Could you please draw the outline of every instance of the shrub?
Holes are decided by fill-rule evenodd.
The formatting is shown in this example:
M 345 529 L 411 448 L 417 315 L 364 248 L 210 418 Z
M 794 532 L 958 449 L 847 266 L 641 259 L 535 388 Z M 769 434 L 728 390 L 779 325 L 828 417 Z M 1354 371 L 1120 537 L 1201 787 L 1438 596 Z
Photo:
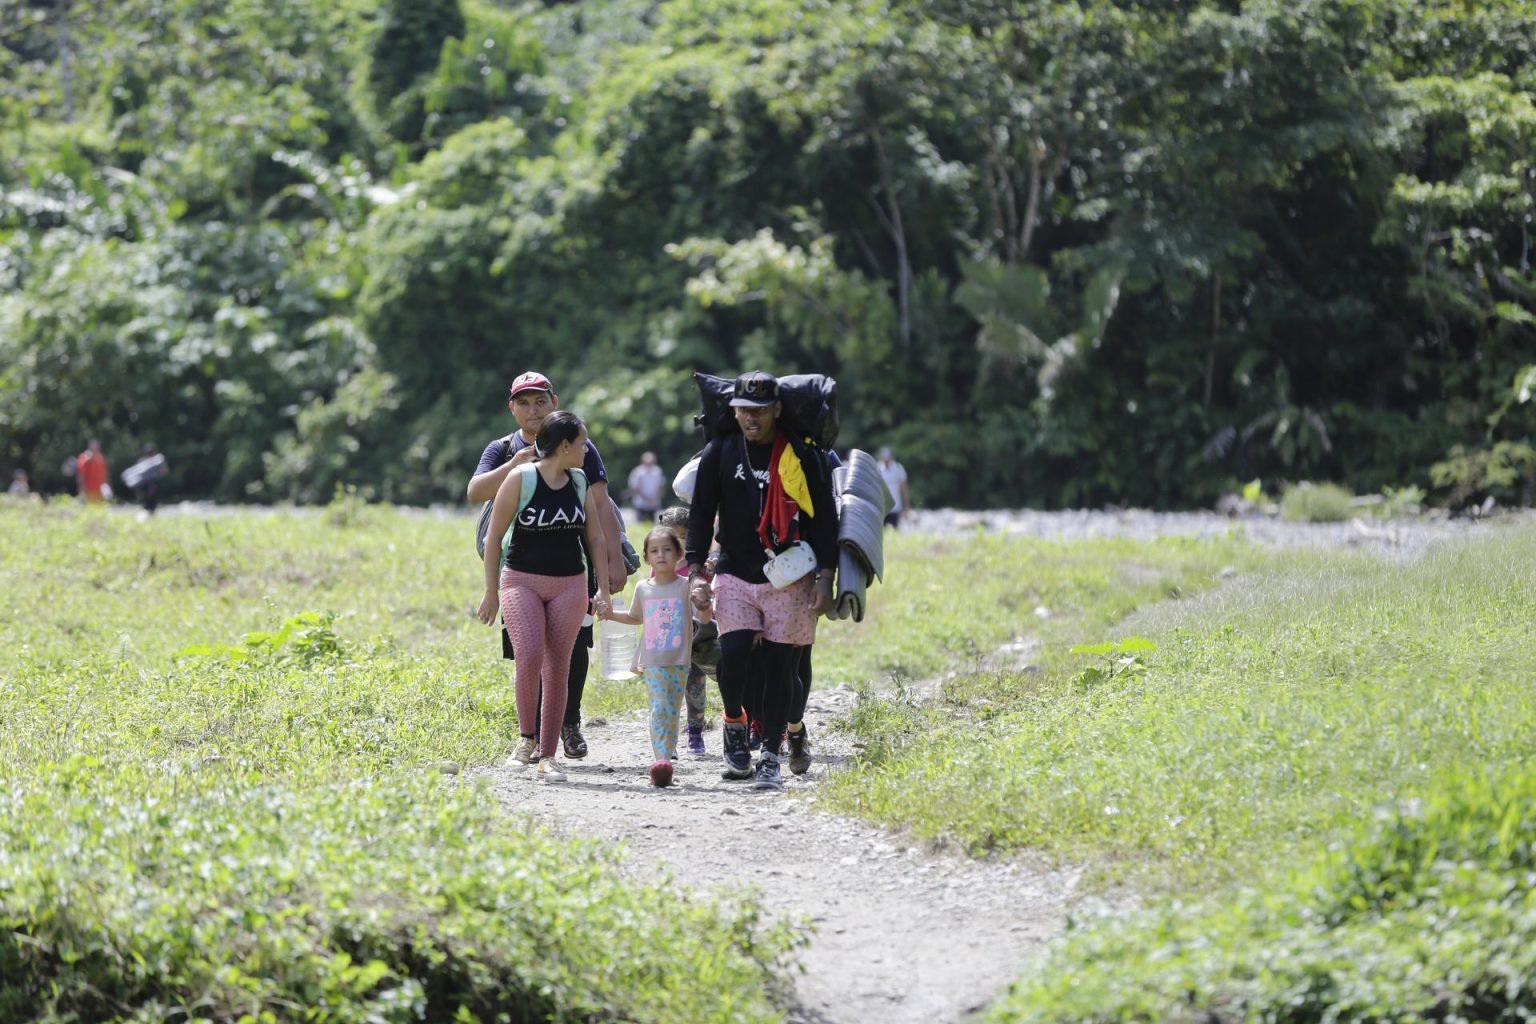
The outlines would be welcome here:
M 87 801 L 67 795 L 92 786 L 97 767 L 82 758 L 54 769 L 37 788 L 0 798 L 0 1021 L 29 1022 L 188 1019 L 228 1021 L 765 1021 L 777 1018 L 769 1002 L 771 979 L 791 945 L 783 933 L 766 930 L 750 900 L 728 910 L 620 877 L 610 852 L 511 825 L 491 801 L 472 791 L 444 794 L 438 780 L 361 782 L 307 788 L 203 786 L 191 795 L 151 784 L 141 797 L 108 790 Z
M 1526 767 L 1451 777 L 1421 799 L 1386 806 L 1352 839 L 1271 890 L 1259 889 L 1192 912 L 1175 906 L 1137 917 L 1095 925 L 1069 936 L 1037 974 L 1038 981 L 1016 987 L 988 1016 L 993 1022 L 1192 1020 L 1374 1021 L 1389 1020 L 1530 1020 L 1536 1013 L 1536 990 L 1527 983 L 1536 973 L 1536 770 Z
M 1484 498 L 1529 504 L 1536 489 L 1536 448 L 1522 442 L 1500 441 L 1485 449 L 1469 450 L 1457 445 L 1452 449 L 1445 460 L 1430 466 L 1430 477 L 1433 487 L 1442 494 L 1451 508 L 1460 508 Z
M 1349 491 L 1337 485 L 1325 483 L 1317 484 L 1304 482 L 1288 489 L 1281 502 L 1281 514 L 1286 520 L 1296 522 L 1338 522 L 1347 520 L 1353 515 L 1352 496 Z

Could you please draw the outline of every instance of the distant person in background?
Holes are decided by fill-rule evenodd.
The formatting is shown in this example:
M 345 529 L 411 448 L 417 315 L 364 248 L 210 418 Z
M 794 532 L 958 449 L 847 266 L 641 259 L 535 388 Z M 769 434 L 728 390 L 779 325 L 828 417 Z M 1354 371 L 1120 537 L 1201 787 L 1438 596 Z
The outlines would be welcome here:
M 667 485 L 666 475 L 658 464 L 654 453 L 647 451 L 642 454 L 640 464 L 633 468 L 628 478 L 629 500 L 636 513 L 647 522 L 654 522 L 657 513 L 661 508 Z
M 122 475 L 124 482 L 133 489 L 145 515 L 152 515 L 158 507 L 161 481 L 167 470 L 166 460 L 153 444 L 145 444 L 141 449 L 138 461 L 124 470 Z
M 102 452 L 99 440 L 92 438 L 88 443 L 87 449 L 76 457 L 75 468 L 78 492 L 81 498 L 89 503 L 103 503 L 110 498 L 111 492 L 107 483 L 109 476 L 108 464 Z
M 878 460 L 881 473 L 893 498 L 892 508 L 885 518 L 885 525 L 894 528 L 899 528 L 902 516 L 911 506 L 907 474 L 902 464 L 894 459 L 892 451 L 889 447 L 881 447 L 878 452 Z
M 25 470 L 19 468 L 14 470 L 12 480 L 7 490 L 8 495 L 19 497 L 25 497 L 31 493 L 28 476 Z

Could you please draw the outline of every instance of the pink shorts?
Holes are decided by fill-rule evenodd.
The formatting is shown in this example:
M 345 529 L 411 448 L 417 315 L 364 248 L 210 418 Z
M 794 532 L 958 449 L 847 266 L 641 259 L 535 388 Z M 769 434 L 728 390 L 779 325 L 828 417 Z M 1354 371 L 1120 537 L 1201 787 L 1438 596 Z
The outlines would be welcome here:
M 713 614 L 721 635 L 740 630 L 762 631 L 766 640 L 797 646 L 811 645 L 815 639 L 817 616 L 810 606 L 814 599 L 814 583 L 810 574 L 781 591 L 769 583 L 749 583 L 727 573 L 716 575 L 712 585 L 714 600 Z

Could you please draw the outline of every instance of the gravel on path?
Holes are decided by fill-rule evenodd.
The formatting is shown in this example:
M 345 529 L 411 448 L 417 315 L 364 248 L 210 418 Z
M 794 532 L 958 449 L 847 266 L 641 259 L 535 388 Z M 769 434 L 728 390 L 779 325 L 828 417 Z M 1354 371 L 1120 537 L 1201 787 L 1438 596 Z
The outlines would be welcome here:
M 541 785 L 526 768 L 491 767 L 480 770 L 504 805 L 561 833 L 624 844 L 626 869 L 652 881 L 665 871 L 686 888 L 726 897 L 755 886 L 773 916 L 809 925 L 811 944 L 800 956 L 805 971 L 797 980 L 798 1005 L 787 1009 L 787 1019 L 805 1024 L 936 1024 L 959 1020 L 991 1002 L 1024 968 L 1030 955 L 1062 929 L 1077 875 L 1031 864 L 1022 858 L 991 862 L 933 851 L 872 826 L 817 810 L 814 795 L 820 780 L 854 754 L 847 739 L 826 732 L 825 724 L 855 699 L 847 688 L 814 690 L 806 713 L 817 761 L 805 776 L 788 775 L 784 792 L 759 792 L 745 782 L 722 780 L 719 728 L 706 732 L 709 756 L 679 761 L 674 786 L 658 791 L 646 779 L 651 756 L 644 716 L 592 723 L 584 730 L 592 751 L 585 761 L 563 761 L 569 782 Z

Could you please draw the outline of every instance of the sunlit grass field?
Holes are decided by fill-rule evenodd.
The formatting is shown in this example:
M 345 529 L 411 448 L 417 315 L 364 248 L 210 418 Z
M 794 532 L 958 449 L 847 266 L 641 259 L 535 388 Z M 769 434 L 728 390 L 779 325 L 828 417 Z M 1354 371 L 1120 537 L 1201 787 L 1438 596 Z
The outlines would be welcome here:
M 621 877 L 609 850 L 545 837 L 535 823 L 507 818 L 488 795 L 440 768 L 485 764 L 505 757 L 515 732 L 509 672 L 492 632 L 469 616 L 479 586 L 470 519 L 393 512 L 344 502 L 324 510 L 163 515 L 148 521 L 62 503 L 0 506 L 0 611 L 9 655 L 0 666 L 0 934 L 0 1021 L 100 1021 L 775 1020 L 794 939 L 762 922 L 750 898 L 724 906 Z
M 286 1018 L 291 1007 L 336 1006 L 331 1020 L 493 1019 L 777 1020 L 794 941 L 760 921 L 760 907 L 701 904 L 679 919 L 675 894 L 622 880 L 602 850 L 549 839 L 443 769 L 499 762 L 515 737 L 511 676 L 492 632 L 472 619 L 480 582 L 469 515 L 405 512 L 342 501 L 327 508 L 136 517 L 66 504 L 0 504 L 0 613 L 9 655 L 0 668 L 0 917 L 13 942 L 0 942 L 0 1020 Z M 817 643 L 817 685 L 851 684 L 863 694 L 843 727 L 859 736 L 867 757 L 821 789 L 820 801 L 983 855 L 1029 850 L 1087 866 L 1091 885 L 1132 885 L 1153 910 L 1074 934 L 994 1012 L 998 1019 L 1163 1019 L 1234 1003 L 1258 1018 L 1306 978 L 1330 977 L 1320 933 L 1377 942 L 1385 968 L 1405 961 L 1404 930 L 1443 909 L 1463 923 L 1458 946 L 1431 943 L 1419 952 L 1438 965 L 1458 949 L 1525 949 L 1531 930 L 1530 849 L 1531 665 L 1536 533 L 1527 525 L 1413 559 L 1259 548 L 1241 540 L 1063 541 L 887 534 L 888 581 L 872 590 L 866 622 L 823 622 Z M 587 715 L 641 707 L 633 682 L 592 682 Z M 1423 992 L 1391 978 L 1339 998 L 1411 1005 Z M 1239 984 L 1280 933 L 1290 960 L 1273 962 L 1275 986 Z M 991 656 L 1008 643 L 1028 651 L 1028 669 Z M 1454 851 L 1468 870 L 1446 880 L 1437 851 Z M 917 683 L 943 678 L 933 701 L 914 700 Z M 1469 892 L 1501 915 L 1471 913 Z M 1528 879 L 1484 896 L 1509 873 Z M 1498 969 L 1522 969 L 1513 951 Z
M 1226 885 L 1281 857 L 1304 855 L 1387 800 L 1422 791 L 1448 772 L 1472 765 L 1499 765 L 1528 756 L 1536 730 L 1536 707 L 1530 688 L 1536 653 L 1536 531 L 1527 525 L 1440 547 L 1408 561 L 1357 552 L 1286 553 L 1280 564 L 1175 601 L 1148 604 L 1105 631 L 1074 623 L 1084 641 L 1145 638 L 1150 650 L 1061 656 L 1060 644 L 1039 673 L 990 672 L 953 679 L 937 705 L 918 710 L 897 701 L 867 701 L 851 726 L 882 742 L 889 755 L 834 780 L 834 803 L 976 851 L 1030 848 L 1097 865 L 1101 875 L 1181 887 Z
M 1536 1013 L 1530 981 L 1536 974 L 1536 628 L 1536 526 L 1527 518 L 1411 557 L 1335 551 L 1297 554 L 1175 601 L 1149 603 L 1094 637 L 1088 616 L 1071 624 L 1086 639 L 1075 656 L 1047 640 L 1041 671 L 963 673 L 946 684 L 937 703 L 868 696 L 845 724 L 876 754 L 831 781 L 831 805 L 980 853 L 1030 850 L 1085 867 L 1091 887 L 1127 883 L 1149 909 L 1076 929 L 991 1012 L 994 1021 L 1085 1020 L 1526 1020 Z

